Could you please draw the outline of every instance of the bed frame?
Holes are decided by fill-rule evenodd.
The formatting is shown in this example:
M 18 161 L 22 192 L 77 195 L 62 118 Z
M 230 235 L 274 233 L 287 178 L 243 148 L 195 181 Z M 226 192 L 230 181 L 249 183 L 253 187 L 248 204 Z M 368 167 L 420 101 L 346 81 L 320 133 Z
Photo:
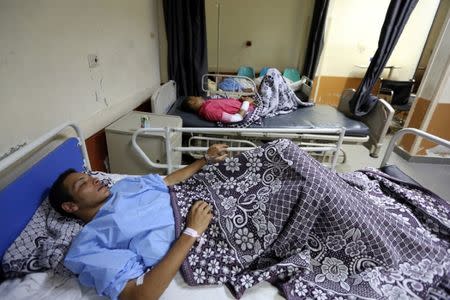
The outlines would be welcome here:
M 187 152 L 194 156 L 196 152 L 204 153 L 208 149 L 209 143 L 203 147 L 197 147 L 193 146 L 185 147 L 172 147 L 170 141 L 172 135 L 178 132 L 187 133 L 194 133 L 203 132 L 210 133 L 221 132 L 221 128 L 142 128 L 135 131 L 131 139 L 131 144 L 134 151 L 149 168 L 159 168 L 166 169 L 169 173 L 185 165 L 173 165 L 171 157 L 173 152 Z M 164 133 L 165 146 L 168 151 L 166 151 L 166 160 L 167 164 L 162 164 L 154 162 L 147 156 L 137 142 L 137 137 L 152 132 L 159 132 Z M 391 169 L 396 168 L 387 164 L 397 142 L 406 134 L 411 134 L 423 138 L 427 140 L 446 147 L 450 149 L 450 142 L 444 139 L 415 128 L 404 128 L 394 134 L 388 145 L 379 168 L 385 173 L 389 173 Z M 305 143 L 298 146 L 308 152 L 329 151 L 333 152 L 332 160 L 330 168 L 334 169 L 336 165 L 340 148 L 341 147 L 345 130 L 334 129 L 339 135 L 339 139 L 337 145 L 329 144 L 322 145 Z M 258 146 L 250 142 L 243 142 L 248 144 L 233 146 L 233 144 L 227 149 L 231 152 L 240 152 L 249 150 Z M 306 130 L 302 130 L 305 134 L 316 133 L 315 129 Z M 242 129 L 248 134 L 259 130 L 256 129 L 248 129 Z M 278 132 L 285 132 L 283 133 L 295 132 L 295 130 L 279 129 Z M 324 133 L 333 132 L 332 128 L 331 130 L 319 130 Z M 242 143 L 242 140 L 234 140 L 230 139 L 231 142 Z M 403 179 L 410 182 L 410 177 L 406 175 Z M 215 142 L 214 139 L 207 139 L 207 141 Z M 394 174 L 390 174 L 396 177 L 398 177 Z M 217 140 L 223 141 L 221 138 Z
M 367 115 L 359 120 L 369 128 L 369 134 L 366 136 L 352 136 L 344 135 L 343 143 L 350 144 L 363 144 L 370 152 L 370 156 L 374 157 L 378 157 L 382 145 L 388 130 L 394 114 L 394 110 L 388 102 L 380 98 L 373 110 Z M 170 81 L 160 87 L 151 100 L 152 112 L 159 114 L 166 114 L 177 100 L 176 89 L 176 82 Z M 339 139 L 336 135 L 332 135 L 325 133 L 306 133 L 299 136 L 289 136 L 289 138 L 295 141 L 301 141 L 305 142 L 310 141 L 335 142 Z M 345 89 L 341 95 L 340 101 L 337 110 L 345 116 L 350 114 L 349 103 L 355 93 L 355 89 Z M 224 137 L 234 137 L 239 136 L 239 140 L 247 138 L 246 132 L 239 128 L 227 128 L 223 132 L 219 131 L 215 134 L 216 138 L 220 133 Z M 259 136 L 253 134 L 251 138 L 265 139 L 268 135 L 277 138 L 283 137 L 283 135 L 276 134 L 274 128 L 267 128 L 259 132 Z M 209 95 L 222 94 L 229 96 L 239 97 L 243 95 L 250 95 L 254 92 L 239 93 L 241 92 L 224 92 L 216 89 L 207 91 Z M 214 75 L 217 80 L 228 78 L 242 78 L 252 81 L 256 92 L 256 84 L 249 77 L 217 74 L 206 74 L 203 78 L 204 82 L 209 75 Z M 325 130 L 330 128 L 321 128 Z
M 252 96 L 256 94 L 258 89 L 257 84 L 254 79 L 252 79 L 246 76 L 233 75 L 215 74 L 204 74 L 202 77 L 202 89 L 208 96 L 212 96 L 216 94 L 224 95 L 228 98 L 239 98 L 243 96 Z M 218 89 L 218 83 L 228 78 L 236 79 L 247 82 L 247 85 L 251 87 L 251 91 L 246 90 L 236 91 L 224 91 Z M 295 91 L 301 91 L 304 95 L 309 97 L 312 89 L 313 81 L 306 76 L 302 76 L 300 80 L 288 85 Z M 210 82 L 215 85 L 211 87 Z M 258 77 L 261 79 L 263 77 Z
M 4 179 L 4 175 L 25 165 L 25 170 L 5 186 L 0 188 L 0 225 L 2 229 L 0 233 L 0 252 L 2 257 L 7 249 L 24 228 L 38 207 L 47 195 L 49 188 L 59 174 L 68 168 L 73 168 L 80 171 L 90 168 L 83 136 L 77 125 L 70 123 L 66 123 L 53 130 L 4 159 L 0 161 L 0 178 Z M 385 154 L 382 165 L 385 165 L 397 141 L 405 134 L 411 133 L 445 146 L 450 148 L 450 142 L 416 129 L 403 129 L 394 135 Z M 52 141 L 59 138 L 61 132 L 68 127 L 73 128 L 78 136 L 67 138 L 55 148 L 42 156 L 37 149 L 43 148 Z M 136 144 L 136 137 L 152 129 L 138 129 L 133 136 L 133 144 Z M 147 157 L 145 161 L 152 167 L 166 167 L 170 169 L 170 166 L 163 166 L 153 163 Z M 31 156 L 33 160 L 36 155 L 38 155 L 37 161 L 30 166 L 27 164 Z M 169 133 L 172 129 L 164 128 L 165 132 Z M 173 151 L 183 151 L 187 149 L 179 148 Z M 167 151 L 168 159 L 171 151 Z M 140 154 L 145 155 L 141 149 Z
M 5 187 L 0 187 L 0 228 L 2 228 L 0 235 L 0 254 L 2 258 L 8 248 L 25 227 L 41 203 L 45 198 L 52 183 L 62 172 L 69 168 L 73 168 L 78 171 L 90 170 L 90 166 L 84 141 L 84 138 L 80 129 L 76 124 L 70 123 L 65 123 L 46 134 L 0 161 L 0 174 L 2 179 L 21 167 L 21 165 L 26 165 L 27 169 L 22 171 L 16 178 L 12 178 L 8 184 L 4 182 Z M 49 151 L 45 148 L 44 153 L 38 153 L 38 149 L 42 149 L 44 145 L 50 144 L 55 141 L 59 144 L 56 148 Z M 76 132 L 76 137 L 68 137 L 59 134 L 69 127 Z M 38 156 L 37 162 L 32 157 Z M 66 139 L 61 143 L 61 138 Z
M 224 95 L 228 98 L 239 98 L 243 96 L 254 96 L 257 92 L 257 86 L 254 80 L 246 76 L 233 75 L 215 74 L 204 74 L 202 77 L 202 89 L 208 96 L 212 96 L 218 94 Z M 250 87 L 250 90 L 232 91 L 224 91 L 219 89 L 218 86 L 219 83 L 228 78 L 246 81 Z M 211 81 L 214 85 L 212 88 L 209 83 Z
M 167 174 L 176 169 L 183 167 L 183 165 L 172 165 L 172 156 L 174 152 L 187 152 L 197 158 L 201 157 L 212 143 L 226 143 L 230 146 L 226 149 L 230 152 L 241 152 L 255 148 L 257 145 L 249 141 L 245 141 L 234 139 L 226 139 L 194 136 L 190 141 L 205 141 L 206 143 L 195 145 L 190 144 L 186 147 L 174 147 L 171 145 L 172 135 L 178 132 L 193 134 L 228 134 L 229 128 L 176 128 L 167 127 L 163 128 L 141 128 L 135 131 L 131 139 L 132 146 L 134 150 L 149 167 L 167 169 Z M 337 135 L 337 140 L 333 143 L 315 143 L 299 142 L 299 147 L 308 152 L 318 153 L 317 152 L 323 153 L 332 152 L 330 164 L 331 169 L 334 169 L 337 163 L 339 151 L 340 151 L 345 132 L 344 128 L 336 128 L 334 129 L 273 129 L 271 133 L 285 137 L 288 136 L 301 136 L 307 134 L 333 134 Z M 158 132 L 164 134 L 164 138 L 166 158 L 166 164 L 157 163 L 150 160 L 137 143 L 137 138 L 139 135 L 143 136 L 150 133 Z M 254 135 L 258 136 L 266 131 L 265 129 L 251 128 L 242 128 L 239 132 L 248 137 Z M 263 135 L 267 140 L 272 138 L 267 135 Z

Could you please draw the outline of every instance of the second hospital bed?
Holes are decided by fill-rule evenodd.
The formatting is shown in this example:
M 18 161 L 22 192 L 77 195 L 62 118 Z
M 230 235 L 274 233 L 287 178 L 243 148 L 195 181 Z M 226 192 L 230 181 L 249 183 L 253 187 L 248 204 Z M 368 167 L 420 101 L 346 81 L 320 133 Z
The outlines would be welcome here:
M 291 113 L 268 118 L 262 118 L 262 125 L 251 125 L 250 128 L 258 128 L 265 129 L 260 137 L 286 137 L 286 135 L 281 136 L 270 131 L 273 129 L 285 128 L 296 129 L 320 129 L 341 128 L 345 129 L 344 143 L 351 143 L 362 144 L 368 148 L 372 157 L 378 157 L 381 146 L 385 137 L 394 114 L 394 110 L 389 103 L 382 99 L 380 99 L 372 111 L 367 115 L 358 120 L 347 117 L 343 112 L 348 111 L 348 104 L 356 90 L 349 89 L 343 91 L 337 108 L 327 105 L 322 105 L 318 104 L 311 107 L 302 107 Z M 193 113 L 187 112 L 181 109 L 181 104 L 185 98 L 184 96 L 177 97 L 176 90 L 176 82 L 170 81 L 160 87 L 158 91 L 152 96 L 152 112 L 160 114 L 166 114 L 178 116 L 182 118 L 184 127 L 203 128 L 210 128 L 217 127 L 217 123 L 206 121 Z M 292 139 L 306 140 L 337 141 L 337 136 L 323 134 L 317 135 L 308 134 L 300 136 L 288 136 Z M 224 128 L 224 132 L 229 136 L 238 136 L 245 137 L 245 134 L 241 133 L 239 128 Z

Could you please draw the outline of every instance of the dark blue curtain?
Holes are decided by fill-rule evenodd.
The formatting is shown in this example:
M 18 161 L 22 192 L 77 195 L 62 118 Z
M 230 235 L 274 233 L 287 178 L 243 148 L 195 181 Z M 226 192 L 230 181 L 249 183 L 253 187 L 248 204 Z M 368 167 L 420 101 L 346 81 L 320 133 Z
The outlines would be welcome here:
M 325 27 L 325 23 L 326 19 L 329 0 L 316 0 L 315 2 L 313 16 L 310 28 L 310 31 L 308 39 L 308 43 L 302 75 L 309 77 L 310 79 L 314 79 L 315 73 L 323 46 L 323 40 Z
M 201 78 L 203 74 L 207 73 L 207 48 L 206 29 L 205 6 L 204 0 L 163 0 L 163 4 L 167 38 L 168 44 L 168 75 L 170 80 L 175 80 L 177 84 L 177 93 L 184 96 L 191 95 L 197 96 L 202 95 L 202 85 Z
M 408 20 L 410 15 L 417 4 L 418 0 L 391 0 L 390 4 L 388 8 L 382 29 L 380 34 L 377 51 L 373 57 L 364 77 L 355 94 L 349 103 L 350 109 L 354 116 L 360 117 L 365 115 L 370 112 L 377 102 L 377 98 L 369 93 L 372 89 L 382 72 Z M 364 26 L 362 23 L 360 26 Z

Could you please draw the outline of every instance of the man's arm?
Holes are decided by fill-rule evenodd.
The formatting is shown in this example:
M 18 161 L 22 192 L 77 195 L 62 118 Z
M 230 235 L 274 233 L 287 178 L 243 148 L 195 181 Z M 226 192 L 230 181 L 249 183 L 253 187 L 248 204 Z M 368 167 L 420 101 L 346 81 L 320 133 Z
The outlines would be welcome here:
M 206 163 L 206 161 L 203 157 L 202 159 L 197 160 L 193 163 L 183 168 L 173 172 L 165 177 L 164 181 L 167 186 L 171 186 L 180 182 L 181 182 L 190 177 L 203 167 Z
M 183 181 L 187 179 L 193 175 L 203 167 L 207 162 L 205 158 L 202 158 L 189 165 L 170 174 L 163 179 L 167 186 L 173 185 Z M 224 159 L 227 155 L 226 149 L 228 145 L 224 144 L 214 144 L 208 149 L 207 154 L 209 157 L 215 161 L 219 161 Z
M 145 274 L 143 282 L 140 286 L 136 285 L 136 280 L 130 280 L 126 285 L 119 297 L 121 300 L 152 299 L 158 299 L 168 286 L 185 259 L 195 241 L 194 237 L 184 234 L 182 234 L 177 240 L 163 259 L 149 272 Z M 197 233 L 202 234 L 207 228 L 212 218 L 211 208 L 209 204 L 203 201 L 197 201 L 192 207 L 188 216 L 187 223 L 187 227 L 194 229 Z

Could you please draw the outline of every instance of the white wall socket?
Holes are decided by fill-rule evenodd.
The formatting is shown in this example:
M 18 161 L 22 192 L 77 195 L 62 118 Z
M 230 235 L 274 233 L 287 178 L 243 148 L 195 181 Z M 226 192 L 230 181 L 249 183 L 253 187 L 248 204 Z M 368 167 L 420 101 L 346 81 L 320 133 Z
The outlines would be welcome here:
M 98 66 L 99 64 L 99 60 L 97 55 L 95 54 L 88 54 L 88 62 L 89 68 L 94 68 Z

